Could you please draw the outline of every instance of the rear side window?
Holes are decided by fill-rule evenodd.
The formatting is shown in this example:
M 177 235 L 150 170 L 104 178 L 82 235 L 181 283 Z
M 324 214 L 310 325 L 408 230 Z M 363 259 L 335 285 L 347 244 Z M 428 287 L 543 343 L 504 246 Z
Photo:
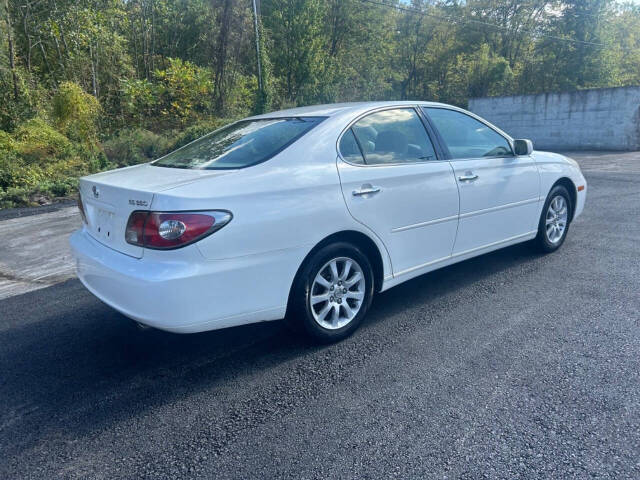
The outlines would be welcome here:
M 507 140 L 501 135 L 483 123 L 461 112 L 440 108 L 425 108 L 426 113 L 442 137 L 453 159 L 505 156 L 514 155 Z
M 340 152 L 344 159 L 351 163 L 360 164 L 364 164 L 364 158 L 353 133 L 351 129 L 345 132 L 341 139 L 339 146 Z
M 362 149 L 366 165 L 380 164 L 411 163 L 422 162 L 436 159 L 434 148 L 416 111 L 412 108 L 400 108 L 375 112 L 361 119 L 352 126 L 353 133 Z
M 157 166 L 190 169 L 236 169 L 243 168 L 266 161 L 294 142 L 322 121 L 325 117 L 297 117 L 293 118 L 281 118 L 240 121 L 213 132 L 171 153 L 151 164 Z

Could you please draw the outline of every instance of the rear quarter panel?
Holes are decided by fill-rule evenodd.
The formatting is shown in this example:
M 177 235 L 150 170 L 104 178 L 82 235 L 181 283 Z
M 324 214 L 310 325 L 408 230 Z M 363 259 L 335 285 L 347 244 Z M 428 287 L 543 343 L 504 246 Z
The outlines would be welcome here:
M 265 257 L 278 252 L 278 269 L 262 270 L 272 277 L 251 279 L 247 283 L 269 290 L 271 298 L 285 304 L 294 276 L 305 257 L 315 245 L 331 234 L 344 230 L 361 231 L 375 242 L 383 258 L 385 275 L 390 274 L 391 270 L 386 250 L 375 234 L 352 218 L 346 207 L 340 186 L 336 163 L 336 140 L 342 127 L 348 121 L 333 117 L 326 120 L 284 151 L 264 163 L 234 172 L 219 178 L 203 179 L 197 182 L 158 193 L 153 200 L 152 210 L 188 210 L 223 209 L 232 212 L 234 218 L 225 227 L 195 244 L 206 261 L 218 261 L 243 257 L 243 262 L 255 260 L 256 265 L 262 264 Z M 253 306 L 261 308 L 271 307 L 275 300 L 271 300 L 268 305 Z

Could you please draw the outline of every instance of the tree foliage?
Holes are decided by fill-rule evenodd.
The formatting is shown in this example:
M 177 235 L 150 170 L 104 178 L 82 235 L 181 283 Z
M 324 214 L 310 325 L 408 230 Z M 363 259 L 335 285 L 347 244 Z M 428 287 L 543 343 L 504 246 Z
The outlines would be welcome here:
M 145 161 L 179 143 L 180 139 L 220 123 L 220 119 L 304 104 L 381 99 L 414 99 L 435 100 L 465 106 L 469 97 L 640 84 L 640 7 L 609 0 L 258 0 L 262 91 L 259 87 L 252 0 L 0 0 L 0 198 L 21 198 L 16 189 L 46 188 L 59 193 L 73 187 L 75 176 L 110 166 Z
M 52 115 L 54 124 L 59 131 L 64 133 L 70 139 L 79 142 L 86 142 L 93 143 L 97 138 L 97 120 L 101 109 L 98 99 L 87 93 L 77 84 L 70 82 L 63 82 L 53 96 L 51 101 L 52 107 Z

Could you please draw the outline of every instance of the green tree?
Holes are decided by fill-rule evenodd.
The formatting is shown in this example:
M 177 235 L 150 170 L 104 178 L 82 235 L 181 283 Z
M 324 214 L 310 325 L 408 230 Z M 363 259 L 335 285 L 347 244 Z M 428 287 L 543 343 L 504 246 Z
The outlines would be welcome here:
M 169 58 L 167 69 L 157 70 L 153 74 L 160 87 L 157 92 L 161 99 L 159 103 L 160 114 L 168 119 L 170 125 L 175 119 L 179 125 L 183 125 L 191 119 L 197 118 L 199 114 L 206 112 L 210 107 L 210 100 L 213 89 L 212 73 L 210 69 L 196 66 L 190 62 L 177 59 Z
M 31 201 L 33 193 L 52 195 L 72 191 L 76 176 L 108 167 L 144 161 L 213 128 L 224 120 L 284 107 L 317 103 L 401 98 L 435 100 L 465 106 L 469 97 L 538 92 L 640 84 L 640 6 L 611 0 L 384 0 L 372 3 L 362 0 L 262 0 L 259 14 L 260 50 L 264 88 L 259 90 L 252 0 L 1 0 L 0 5 L 0 205 Z
M 101 110 L 98 100 L 93 96 L 84 92 L 80 86 L 72 82 L 63 82 L 52 99 L 52 115 L 57 129 L 66 135 L 69 139 L 80 142 L 87 142 L 92 143 L 97 140 L 97 120 Z
M 321 0 L 273 0 L 269 2 L 264 2 L 262 7 L 264 13 L 263 22 L 273 43 L 269 47 L 269 53 L 273 66 L 274 73 L 279 80 L 279 92 L 284 103 L 312 101 L 315 91 L 322 76 L 326 54 L 324 50 L 323 27 L 323 17 L 326 6 L 325 2 Z

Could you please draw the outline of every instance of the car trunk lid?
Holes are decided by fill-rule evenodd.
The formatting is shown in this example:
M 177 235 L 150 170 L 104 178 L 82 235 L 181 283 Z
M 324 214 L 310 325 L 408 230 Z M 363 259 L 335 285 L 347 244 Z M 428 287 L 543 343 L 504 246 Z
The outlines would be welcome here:
M 125 242 L 125 231 L 130 214 L 137 210 L 149 210 L 156 193 L 197 181 L 201 178 L 225 174 L 231 171 L 188 170 L 158 167 L 146 164 L 93 175 L 80 179 L 79 188 L 87 221 L 86 230 L 97 241 L 115 250 L 137 258 L 142 258 L 144 248 Z

